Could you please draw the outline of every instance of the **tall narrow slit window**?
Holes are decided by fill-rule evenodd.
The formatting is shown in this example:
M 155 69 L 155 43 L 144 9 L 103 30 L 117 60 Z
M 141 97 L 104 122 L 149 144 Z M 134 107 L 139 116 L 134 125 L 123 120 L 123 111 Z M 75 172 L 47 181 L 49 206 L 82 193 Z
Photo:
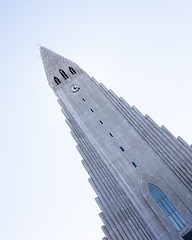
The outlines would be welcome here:
M 137 168 L 137 164 L 134 162 L 132 162 L 132 165 L 136 168 Z
M 120 148 L 123 153 L 125 150 L 121 145 Z
M 72 67 L 69 67 L 69 70 L 73 75 L 77 73 L 76 72 Z
M 61 82 L 58 78 L 54 76 L 54 80 L 57 85 L 59 85 Z
M 65 80 L 69 78 L 69 76 L 61 69 L 59 69 L 59 71 L 62 76 Z
M 187 223 L 181 215 L 169 200 L 161 190 L 156 186 L 150 183 L 148 185 L 150 193 L 153 198 L 166 215 L 175 227 L 178 230 L 182 229 Z

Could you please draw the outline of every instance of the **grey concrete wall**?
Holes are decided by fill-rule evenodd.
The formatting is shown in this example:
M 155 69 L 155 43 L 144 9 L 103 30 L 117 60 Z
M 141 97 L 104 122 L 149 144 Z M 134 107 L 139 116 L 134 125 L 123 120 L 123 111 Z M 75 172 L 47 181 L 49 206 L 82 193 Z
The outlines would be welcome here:
M 103 85 L 98 83 L 94 78 L 90 78 L 78 65 L 42 47 L 41 53 L 48 81 L 54 92 L 58 96 L 58 101 L 67 120 L 66 121 L 71 129 L 71 133 L 77 143 L 77 148 L 83 158 L 82 162 L 90 177 L 89 182 L 94 189 L 98 196 L 96 200 L 102 212 L 100 216 L 106 226 L 102 227 L 107 239 L 182 239 L 181 237 L 192 225 L 192 173 L 192 148 L 185 143 L 180 137 L 177 139 L 164 127 L 159 127 L 148 115 L 144 116 L 134 107 L 130 107 L 122 98 L 118 98 L 111 90 L 107 90 Z M 159 186 L 187 222 L 188 223 L 182 230 L 178 231 L 159 207 L 149 193 L 148 183 L 154 183 Z M 58 70 L 61 68 L 68 74 L 69 78 L 64 80 Z M 61 80 L 61 84 L 56 85 L 53 80 L 54 75 Z M 68 66 L 72 67 L 78 72 L 74 75 L 70 73 Z M 73 93 L 74 86 L 78 86 L 80 89 Z M 123 146 L 124 152 L 119 148 Z M 133 165 L 132 162 L 136 164 L 136 169 Z

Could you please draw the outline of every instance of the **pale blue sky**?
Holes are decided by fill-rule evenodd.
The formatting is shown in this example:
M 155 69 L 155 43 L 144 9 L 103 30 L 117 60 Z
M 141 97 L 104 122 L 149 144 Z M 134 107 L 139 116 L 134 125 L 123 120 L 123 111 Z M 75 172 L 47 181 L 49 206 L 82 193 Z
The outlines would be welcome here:
M 1 109 L 0 128 L 1 135 L 0 180 L 0 239 L 5 240 L 64 240 L 98 240 L 104 236 L 100 228 L 102 224 L 98 216 L 99 210 L 94 200 L 95 195 L 87 180 L 88 176 L 80 162 L 81 158 L 76 149 L 75 145 L 55 97 L 47 83 L 38 47 L 41 44 L 77 63 L 89 74 L 119 95 L 125 98 L 130 105 L 134 105 L 144 114 L 148 114 L 160 125 L 165 125 L 175 136 L 179 135 L 190 144 L 192 143 L 192 109 L 191 105 L 192 99 L 192 1 L 164 1 L 131 1 L 127 0 L 111 1 L 62 0 L 48 1 L 0 1 L 0 24 L 1 34 L 0 43 L 1 89 L 1 98 L 0 105 Z

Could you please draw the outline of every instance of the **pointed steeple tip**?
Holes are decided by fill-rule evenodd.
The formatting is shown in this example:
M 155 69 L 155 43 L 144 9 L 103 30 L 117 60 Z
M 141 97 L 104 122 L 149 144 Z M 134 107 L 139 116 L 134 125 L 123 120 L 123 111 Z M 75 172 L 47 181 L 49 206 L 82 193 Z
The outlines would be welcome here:
M 40 52 L 41 51 L 43 51 L 41 50 L 45 48 L 45 47 L 41 45 L 39 45 Z
M 49 50 L 47 48 L 42 45 L 39 46 L 41 52 L 41 50 L 47 50 L 45 49 Z
M 49 59 L 50 62 L 51 58 L 53 61 L 53 57 L 55 57 L 54 61 L 56 61 L 56 59 L 61 59 L 61 58 L 66 62 L 71 62 L 70 60 L 58 54 L 47 48 L 43 46 L 41 46 L 39 47 L 41 56 L 42 59 Z
M 62 56 L 43 46 L 41 46 L 39 47 L 42 61 L 44 66 L 48 81 L 51 82 L 53 78 L 53 72 L 56 77 L 59 70 L 60 69 L 65 69 L 63 70 L 67 72 L 71 72 L 69 68 L 70 67 L 71 67 L 78 70 L 78 71 L 82 73 L 83 71 L 77 64 Z
M 60 55 L 47 48 L 43 46 L 40 46 L 40 53 L 42 58 L 52 58 L 54 56 L 60 57 L 65 58 Z
M 45 47 L 40 45 L 40 47 L 39 47 L 41 55 L 48 53 L 50 53 L 52 51 L 50 50 Z

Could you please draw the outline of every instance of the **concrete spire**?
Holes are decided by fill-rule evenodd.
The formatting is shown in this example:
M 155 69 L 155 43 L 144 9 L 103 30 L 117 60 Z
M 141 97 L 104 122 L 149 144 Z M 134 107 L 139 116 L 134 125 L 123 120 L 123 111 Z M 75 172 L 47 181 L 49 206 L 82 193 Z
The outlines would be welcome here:
M 104 223 L 103 230 L 108 240 L 157 240 L 189 239 L 188 236 L 192 237 L 191 225 L 192 227 L 191 200 L 192 180 L 191 176 L 192 170 L 192 148 L 179 137 L 176 139 L 165 127 L 160 127 L 147 115 L 143 116 L 136 107 L 130 107 L 128 103 L 124 100 L 115 95 L 113 91 L 109 90 L 103 85 L 98 83 L 95 79 L 90 77 L 76 64 L 44 47 L 40 47 L 40 50 L 48 81 L 55 93 L 73 137 L 77 143 L 77 148 L 83 159 L 82 162 L 90 177 L 89 181 L 97 195 L 96 201 L 102 211 L 99 215 Z M 159 202 L 155 201 L 158 197 L 153 191 L 154 198 L 149 190 L 149 183 L 154 184 L 164 195 L 159 196 Z M 185 234 L 186 238 L 182 236 Z

